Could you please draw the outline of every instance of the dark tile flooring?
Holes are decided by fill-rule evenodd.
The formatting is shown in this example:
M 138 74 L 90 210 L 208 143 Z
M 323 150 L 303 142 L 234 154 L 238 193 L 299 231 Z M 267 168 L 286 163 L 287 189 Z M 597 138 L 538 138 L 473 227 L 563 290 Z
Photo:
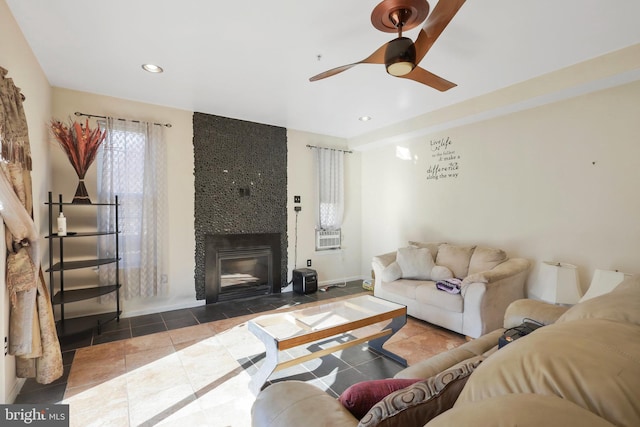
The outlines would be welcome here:
M 151 334 L 249 314 L 255 314 L 287 306 L 297 305 L 366 292 L 362 287 L 362 281 L 352 281 L 329 286 L 326 291 L 305 295 L 290 292 L 223 302 L 190 308 L 120 319 L 119 323 L 114 321 L 103 326 L 100 334 L 95 331 L 61 339 L 61 348 L 63 353 L 64 373 L 62 377 L 50 384 L 45 385 L 39 384 L 33 379 L 27 380 L 16 399 L 15 403 L 57 403 L 63 399 L 68 377 L 75 352 L 78 348 Z M 328 366 L 338 363 L 335 356 L 326 356 L 323 365 Z M 355 371 L 345 373 L 345 384 L 350 381 L 346 376 L 350 374 L 358 376 L 355 372 L 362 373 Z M 374 355 L 357 355 L 361 357 L 370 357 L 370 360 L 380 359 Z M 356 360 L 347 366 L 352 368 Z M 395 365 L 400 366 L 393 362 L 386 361 Z M 276 376 L 272 381 L 278 381 Z M 302 378 L 306 375 L 301 373 Z

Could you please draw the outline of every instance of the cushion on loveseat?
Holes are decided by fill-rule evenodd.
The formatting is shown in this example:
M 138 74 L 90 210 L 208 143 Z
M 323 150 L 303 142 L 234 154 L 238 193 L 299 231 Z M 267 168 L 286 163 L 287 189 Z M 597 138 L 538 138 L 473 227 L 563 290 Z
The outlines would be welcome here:
M 438 416 L 425 426 L 430 427 L 475 426 L 510 427 L 565 427 L 569 426 L 592 427 L 614 427 L 612 424 L 592 413 L 566 400 L 557 397 L 531 394 L 511 394 L 482 400 L 455 407 Z
M 435 265 L 429 248 L 420 248 L 412 246 L 397 249 L 396 260 L 385 267 L 382 272 L 382 280 L 385 282 L 392 282 L 399 279 L 428 280 L 436 281 L 446 279 L 453 278 L 453 274 L 447 267 Z
M 347 409 L 359 420 L 377 403 L 391 393 L 409 386 L 423 379 L 410 379 L 390 378 L 386 379 L 371 380 L 359 382 L 350 386 L 340 395 L 338 399 L 343 406 Z
M 410 241 L 407 243 L 411 246 L 414 246 L 420 248 L 428 248 L 430 251 L 435 262 L 440 245 L 444 244 L 446 242 L 426 242 Z
M 464 385 L 471 374 L 485 357 L 479 356 L 464 361 L 430 378 L 416 382 L 409 386 L 388 395 L 370 409 L 359 422 L 358 427 L 388 427 L 392 426 L 415 427 L 423 426 L 427 422 L 436 416 L 452 407 Z
M 475 248 L 475 246 L 459 246 L 448 244 L 441 244 L 436 259 L 436 265 L 444 266 L 450 269 L 456 278 L 465 278 L 468 274 L 470 261 Z
M 490 247 L 477 246 L 473 252 L 469 262 L 468 275 L 470 275 L 493 269 L 495 267 L 508 259 L 506 252 L 500 249 L 488 248 Z
M 411 246 L 397 249 L 396 261 L 402 272 L 402 278 L 424 280 L 430 280 L 431 276 L 431 271 L 435 265 L 434 261 L 428 248 L 418 248 Z
M 401 278 L 402 278 L 402 270 L 397 262 L 394 261 L 388 265 L 382 270 L 381 279 L 385 282 L 392 282 Z
M 415 300 L 422 304 L 440 307 L 449 311 L 457 313 L 462 313 L 464 310 L 464 301 L 460 293 L 451 293 L 445 292 L 437 288 L 436 283 L 426 283 L 415 288 Z

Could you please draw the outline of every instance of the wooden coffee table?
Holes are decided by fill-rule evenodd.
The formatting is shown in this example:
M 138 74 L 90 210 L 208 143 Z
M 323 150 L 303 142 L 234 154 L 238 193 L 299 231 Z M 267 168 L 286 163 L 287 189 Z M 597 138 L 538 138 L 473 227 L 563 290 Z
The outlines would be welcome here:
M 250 387 L 254 394 L 258 392 L 273 372 L 329 354 L 367 341 L 369 349 L 386 356 L 406 366 L 406 360 L 383 348 L 383 344 L 406 323 L 406 306 L 387 301 L 370 295 L 366 295 L 293 311 L 260 316 L 248 322 L 248 329 L 263 342 L 266 348 L 266 356 L 265 361 L 251 380 Z M 379 331 L 335 346 L 310 353 L 293 359 L 280 362 L 280 356 L 283 351 L 323 339 L 336 336 L 381 322 L 391 320 L 388 324 Z

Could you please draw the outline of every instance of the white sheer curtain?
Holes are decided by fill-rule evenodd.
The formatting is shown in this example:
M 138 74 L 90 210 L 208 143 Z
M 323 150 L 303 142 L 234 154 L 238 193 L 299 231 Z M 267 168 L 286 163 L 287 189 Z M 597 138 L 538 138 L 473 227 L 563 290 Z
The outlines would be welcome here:
M 316 222 L 316 228 L 320 230 L 339 230 L 342 224 L 344 208 L 344 152 L 339 150 L 329 149 L 317 147 L 312 147 L 315 154 L 315 158 L 317 177 L 317 204 L 318 208 Z
M 125 121 L 111 118 L 106 119 L 107 136 L 102 145 L 98 160 L 99 165 L 98 182 L 99 202 L 113 202 L 117 194 L 119 201 L 119 237 L 121 262 L 120 267 L 120 280 L 125 299 L 161 295 L 166 292 L 167 282 L 165 263 L 167 208 L 166 148 L 163 133 L 163 126 L 142 122 Z M 99 228 L 103 230 L 115 230 L 115 208 L 100 207 Z M 99 258 L 115 258 L 115 242 L 112 235 L 100 238 Z M 115 263 L 99 267 L 101 284 L 113 284 L 115 277 Z

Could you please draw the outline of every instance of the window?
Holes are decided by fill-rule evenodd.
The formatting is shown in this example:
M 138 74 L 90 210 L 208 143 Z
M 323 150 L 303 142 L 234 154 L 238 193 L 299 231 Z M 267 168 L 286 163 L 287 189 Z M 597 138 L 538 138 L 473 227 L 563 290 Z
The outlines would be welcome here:
M 118 223 L 120 228 L 119 236 L 121 264 L 121 283 L 123 287 L 125 298 L 154 296 L 166 291 L 167 276 L 164 270 L 166 247 L 167 200 L 166 151 L 162 126 L 150 123 L 129 121 L 108 118 L 103 124 L 108 132 L 98 157 L 98 192 L 100 202 L 112 202 L 117 194 L 120 203 Z M 99 216 L 99 229 L 113 230 L 115 222 L 114 210 L 101 210 Z M 99 245 L 100 257 L 115 257 L 115 246 L 112 239 L 102 239 Z M 108 267 L 100 269 L 100 278 L 106 282 L 117 273 Z
M 142 217 L 139 211 L 142 205 L 144 174 L 145 135 L 139 131 L 122 128 L 114 128 L 109 131 L 109 142 L 102 145 L 99 151 L 97 160 L 98 168 L 98 179 L 99 199 L 106 202 L 114 200 L 114 196 L 118 195 L 122 207 L 119 212 L 121 254 L 123 258 L 122 268 L 138 268 L 140 265 L 141 245 L 139 244 L 142 227 Z M 100 210 L 104 214 L 108 210 Z M 113 171 L 106 170 L 113 167 Z
M 316 250 L 338 249 L 341 245 L 341 229 L 344 207 L 344 152 L 340 150 L 313 147 L 315 152 L 315 158 L 317 177 L 317 203 L 318 209 L 316 223 Z

